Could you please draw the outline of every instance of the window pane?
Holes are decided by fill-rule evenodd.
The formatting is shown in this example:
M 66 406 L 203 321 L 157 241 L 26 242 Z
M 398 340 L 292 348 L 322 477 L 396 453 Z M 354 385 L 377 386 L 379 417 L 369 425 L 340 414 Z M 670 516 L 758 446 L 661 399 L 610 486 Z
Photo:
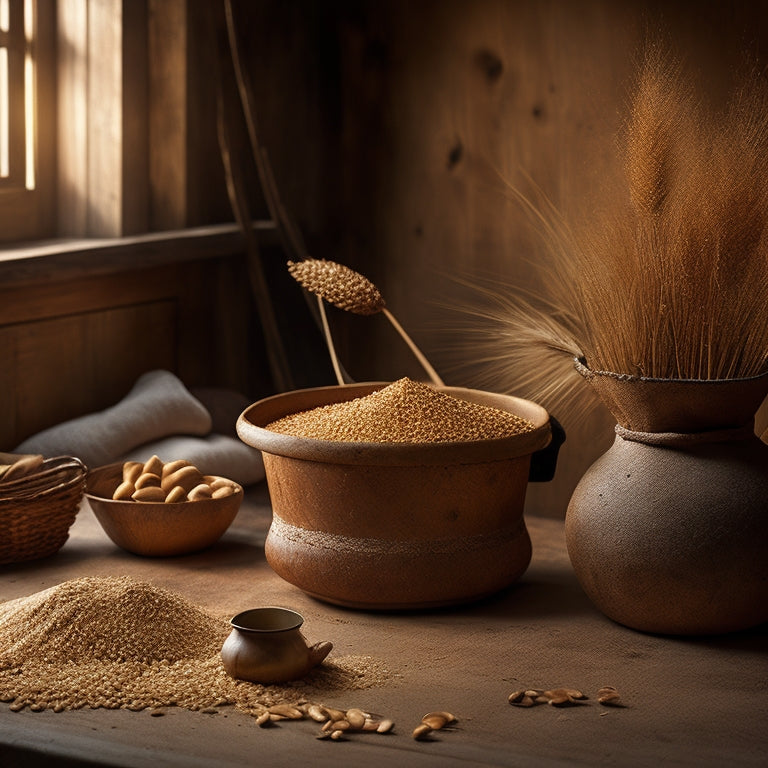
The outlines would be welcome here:
M 24 137 L 25 159 L 25 187 L 30 190 L 35 188 L 35 105 L 36 101 L 35 96 L 36 89 L 33 53 L 35 23 L 34 6 L 33 0 L 25 0 L 24 9 L 24 45 Z
M 26 42 L 24 32 L 24 0 L 0 0 L 0 183 L 3 188 L 24 187 L 25 173 L 26 133 L 24 107 L 25 89 L 24 63 Z
M 8 71 L 8 51 L 5 46 L 0 49 L 0 178 L 5 179 L 9 176 L 10 171 L 9 166 L 9 94 Z

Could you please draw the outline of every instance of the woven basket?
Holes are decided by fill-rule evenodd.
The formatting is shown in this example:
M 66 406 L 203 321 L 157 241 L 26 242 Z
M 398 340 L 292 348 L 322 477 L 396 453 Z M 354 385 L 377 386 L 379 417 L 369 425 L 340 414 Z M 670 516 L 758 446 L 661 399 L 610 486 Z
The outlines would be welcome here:
M 0 484 L 0 565 L 42 558 L 55 554 L 66 542 L 84 493 L 86 467 L 79 459 L 72 457 L 58 457 L 45 460 L 39 469 L 27 477 L 23 477 Z

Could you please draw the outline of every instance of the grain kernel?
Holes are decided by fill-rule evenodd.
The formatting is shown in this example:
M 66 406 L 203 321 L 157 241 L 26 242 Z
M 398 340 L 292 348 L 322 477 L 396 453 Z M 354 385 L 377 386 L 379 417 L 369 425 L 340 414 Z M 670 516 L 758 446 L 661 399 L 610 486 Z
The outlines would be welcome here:
M 387 733 L 391 731 L 394 726 L 394 722 L 390 719 L 384 719 L 378 723 L 376 730 L 379 733 Z
M 612 686 L 604 686 L 598 690 L 598 701 L 601 705 L 618 707 L 623 706 L 620 695 L 617 690 L 617 689 Z
M 307 713 L 309 717 L 317 722 L 325 722 L 329 719 L 327 711 L 322 707 L 318 705 L 310 705 L 307 710 Z
M 355 708 L 347 710 L 346 715 L 346 719 L 352 729 L 360 730 L 364 727 L 366 720 L 366 715 L 362 710 Z
M 256 724 L 260 727 L 264 727 L 270 724 L 271 720 L 271 716 L 268 710 L 259 715 L 256 719 Z
M 423 716 L 422 723 L 429 725 L 434 730 L 438 730 L 456 721 L 456 718 L 451 713 L 445 712 L 432 712 Z

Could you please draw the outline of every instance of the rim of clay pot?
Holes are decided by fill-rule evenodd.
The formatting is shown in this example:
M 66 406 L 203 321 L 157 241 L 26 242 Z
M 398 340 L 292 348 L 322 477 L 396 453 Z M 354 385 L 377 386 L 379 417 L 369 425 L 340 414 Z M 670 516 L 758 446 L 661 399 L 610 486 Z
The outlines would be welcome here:
M 513 458 L 532 454 L 546 447 L 552 438 L 548 412 L 540 405 L 514 396 L 456 387 L 435 387 L 439 391 L 472 402 L 512 412 L 533 422 L 535 429 L 529 432 L 504 438 L 486 440 L 431 443 L 393 443 L 330 441 L 285 435 L 265 429 L 266 425 L 284 416 L 322 406 L 352 400 L 387 386 L 391 382 L 367 382 L 296 390 L 271 396 L 252 404 L 242 413 L 237 422 L 237 432 L 242 441 L 267 453 L 285 457 L 329 463 L 368 465 L 407 466 L 475 463 Z
M 303 616 L 294 610 L 275 606 L 263 607 L 248 609 L 237 614 L 230 621 L 231 626 L 241 631 L 257 633 L 276 633 L 289 631 L 301 627 L 304 622 Z
M 768 393 L 768 372 L 752 377 L 725 379 L 668 379 L 637 376 L 631 374 L 592 370 L 584 358 L 574 358 L 574 367 L 591 385 L 622 427 L 637 432 L 658 432 L 683 433 L 741 427 L 751 423 L 756 412 Z

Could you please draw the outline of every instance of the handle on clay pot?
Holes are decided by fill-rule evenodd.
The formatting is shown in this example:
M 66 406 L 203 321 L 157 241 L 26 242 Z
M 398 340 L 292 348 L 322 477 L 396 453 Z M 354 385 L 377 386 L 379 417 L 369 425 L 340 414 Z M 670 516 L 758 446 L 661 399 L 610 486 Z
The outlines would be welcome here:
M 550 416 L 550 423 L 552 438 L 549 444 L 544 448 L 532 454 L 528 482 L 546 482 L 553 479 L 555 472 L 560 448 L 567 438 L 564 428 L 554 417 Z

